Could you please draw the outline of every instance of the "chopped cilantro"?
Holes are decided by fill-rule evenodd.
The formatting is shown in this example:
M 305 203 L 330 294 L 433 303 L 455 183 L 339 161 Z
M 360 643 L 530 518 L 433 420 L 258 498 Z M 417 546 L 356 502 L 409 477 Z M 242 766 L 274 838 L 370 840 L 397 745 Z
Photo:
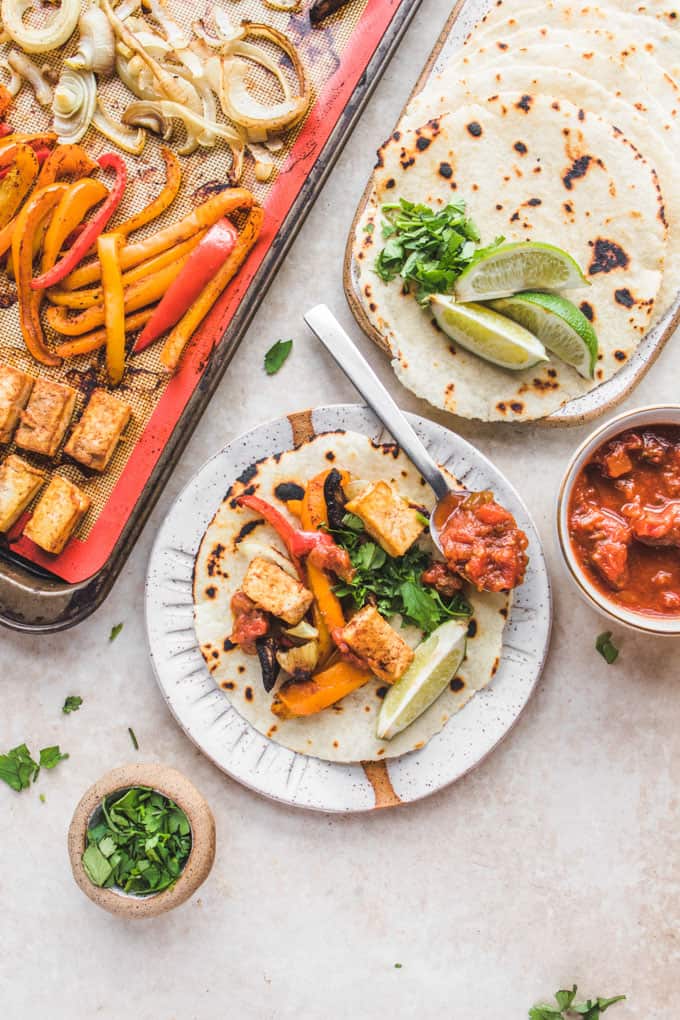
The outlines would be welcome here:
M 596 649 L 608 664 L 613 664 L 619 656 L 619 650 L 611 640 L 612 634 L 611 630 L 600 634 L 596 640 Z
M 31 782 L 36 780 L 41 767 L 34 760 L 25 743 L 12 749 L 5 754 L 0 755 L 0 779 L 6 783 L 14 790 L 18 792 L 29 787 Z
M 40 754 L 39 763 L 41 768 L 52 769 L 60 762 L 69 758 L 69 753 L 61 753 L 59 746 L 55 745 L 41 749 L 39 753 Z
M 139 746 L 137 738 L 134 731 L 131 727 L 128 727 L 128 732 L 130 736 L 133 746 L 135 750 L 139 750 Z
M 66 697 L 62 710 L 63 714 L 67 714 L 78 711 L 83 702 L 82 697 L 70 695 Z
M 567 1020 L 572 1017 L 580 1017 L 584 1020 L 599 1020 L 602 1014 L 613 1004 L 625 1000 L 626 996 L 620 995 L 610 998 L 599 997 L 581 1002 L 575 1002 L 577 986 L 573 985 L 571 989 L 562 989 L 555 993 L 556 1005 L 540 1004 L 531 1008 L 529 1012 L 529 1020 Z
M 109 638 L 109 642 L 113 642 L 123 629 L 124 623 L 120 622 L 112 627 L 110 633 Z
M 293 346 L 293 339 L 284 341 L 279 339 L 266 353 L 264 360 L 264 367 L 267 374 L 272 375 L 278 372 L 290 354 Z

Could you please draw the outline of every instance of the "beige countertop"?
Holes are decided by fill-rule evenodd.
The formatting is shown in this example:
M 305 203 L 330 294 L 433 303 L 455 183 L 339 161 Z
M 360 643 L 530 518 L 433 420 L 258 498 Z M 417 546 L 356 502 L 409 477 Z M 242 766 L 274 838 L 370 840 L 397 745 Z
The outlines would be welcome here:
M 302 325 L 301 310 L 323 300 L 336 311 L 403 406 L 443 421 L 398 386 L 383 356 L 357 333 L 340 287 L 344 240 L 378 144 L 388 132 L 449 11 L 448 0 L 425 1 L 288 257 L 108 600 L 96 614 L 74 630 L 41 638 L 0 631 L 0 749 L 26 741 L 32 749 L 58 742 L 72 757 L 20 795 L 0 788 L 2 952 L 0 956 L 0 1012 L 3 1018 L 182 1020 L 372 1020 L 379 1017 L 466 1020 L 523 1020 L 531 1003 L 576 980 L 586 995 L 628 993 L 629 1004 L 611 1009 L 612 1020 L 669 1020 L 678 1013 L 676 976 L 680 965 L 680 668 L 680 642 L 617 632 L 621 659 L 609 668 L 593 646 L 605 622 L 579 600 L 558 559 L 553 530 L 556 490 L 568 456 L 589 429 L 566 430 L 453 423 L 504 471 L 527 501 L 544 541 L 554 587 L 555 615 L 551 654 L 538 689 L 514 731 L 483 765 L 453 787 L 413 806 L 364 816 L 332 817 L 294 811 L 259 798 L 225 776 L 204 759 L 171 718 L 152 675 L 145 644 L 142 589 L 153 536 L 179 491 L 208 456 L 237 434 L 270 417 L 317 404 L 355 400 L 352 390 Z M 74 885 L 68 864 L 66 833 L 72 810 L 86 787 L 108 769 L 132 760 L 165 761 L 184 771 L 207 797 L 217 818 L 218 850 L 214 871 L 197 896 L 171 914 L 146 922 L 126 922 L 99 911 Z M 624 407 L 678 399 L 679 351 L 676 337 Z M 263 354 L 276 338 L 295 338 L 294 353 L 278 377 L 266 378 L 261 369 Z M 66 717 L 60 707 L 68 693 L 85 698 L 80 712 Z M 108 643 L 111 626 L 125 623 L 115 643 Z M 131 748 L 128 725 L 138 734 L 139 752 Z

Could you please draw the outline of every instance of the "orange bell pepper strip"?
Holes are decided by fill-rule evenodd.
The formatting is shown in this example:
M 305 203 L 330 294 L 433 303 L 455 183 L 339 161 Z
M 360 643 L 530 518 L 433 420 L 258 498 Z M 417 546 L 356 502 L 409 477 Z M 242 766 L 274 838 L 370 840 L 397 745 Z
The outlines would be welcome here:
M 44 162 L 37 183 L 37 187 L 43 187 L 59 179 L 66 177 L 76 180 L 91 175 L 98 165 L 97 161 L 92 159 L 79 144 L 62 144 L 56 146 Z
M 103 200 L 109 193 L 107 188 L 101 181 L 86 177 L 73 183 L 62 198 L 51 220 L 44 240 L 41 267 L 41 272 L 45 272 L 55 264 L 65 241 L 77 226 L 82 222 L 89 210 Z
M 14 217 L 32 186 L 38 175 L 39 169 L 37 158 L 30 146 L 23 144 L 18 144 L 15 148 L 12 165 L 8 173 L 0 182 L 0 229 L 6 227 Z
M 119 258 L 119 254 L 123 239 L 122 235 L 113 233 L 100 235 L 97 240 L 97 250 L 102 269 L 102 280 L 104 296 L 104 307 L 106 338 L 106 363 L 109 382 L 113 386 L 119 385 L 123 377 L 125 366 L 125 338 L 124 291 Z
M 166 166 L 166 182 L 164 187 L 157 197 L 143 209 L 115 228 L 116 232 L 125 236 L 154 220 L 168 208 L 177 196 L 181 182 L 181 170 L 178 158 L 169 148 L 161 147 L 161 154 Z
M 213 224 L 223 217 L 240 209 L 247 210 L 255 204 L 255 196 L 245 188 L 230 188 L 216 195 L 195 209 L 184 218 L 138 242 L 126 246 L 121 253 L 121 268 L 126 270 L 163 252 L 184 241 Z M 100 279 L 100 267 L 97 260 L 74 271 L 62 281 L 62 288 L 70 290 L 86 286 Z
M 107 332 L 105 326 L 85 335 L 56 345 L 54 349 L 56 354 L 62 358 L 66 359 L 95 352 L 105 346 L 107 339 Z M 125 317 L 124 324 L 126 334 L 133 333 L 143 327 L 154 312 L 154 305 Z
M 171 264 L 152 276 L 141 279 L 124 290 L 124 310 L 126 314 L 140 309 L 150 304 L 158 302 L 167 288 L 179 273 L 188 255 Z M 105 320 L 104 306 L 103 301 L 73 316 L 69 315 L 68 310 L 58 306 L 49 307 L 46 311 L 46 319 L 51 327 L 66 336 L 81 336 L 104 324 Z
M 61 358 L 51 352 L 45 344 L 39 314 L 39 302 L 30 287 L 34 247 L 34 237 L 44 220 L 56 207 L 69 186 L 62 183 L 55 183 L 37 191 L 24 205 L 17 218 L 17 224 L 12 241 L 12 255 L 16 278 L 21 331 L 26 346 L 31 355 L 40 363 L 51 366 L 61 365 Z
M 14 132 L 0 140 L 0 152 L 2 152 L 8 147 L 20 143 L 24 143 L 29 145 L 33 148 L 49 148 L 54 145 L 57 139 L 56 133 L 52 132 L 27 133 L 23 132 Z
M 282 686 L 276 694 L 271 711 L 281 719 L 315 714 L 329 707 L 366 683 L 371 677 L 371 673 L 343 660 L 339 660 L 306 680 L 291 682 Z
M 237 273 L 258 238 L 264 213 L 261 207 L 255 205 L 250 211 L 244 227 L 238 237 L 231 253 L 169 334 L 160 354 L 160 362 L 171 373 L 177 370 L 184 349 L 200 325 L 231 280 Z
M 10 91 L 4 85 L 0 84 L 0 117 L 3 117 L 13 102 L 14 98 Z

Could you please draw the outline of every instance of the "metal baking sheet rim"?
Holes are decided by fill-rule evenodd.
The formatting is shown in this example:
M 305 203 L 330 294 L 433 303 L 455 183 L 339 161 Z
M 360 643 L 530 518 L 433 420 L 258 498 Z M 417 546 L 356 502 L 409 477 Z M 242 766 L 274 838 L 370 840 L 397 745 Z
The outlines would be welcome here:
M 181 417 L 149 477 L 136 505 L 105 563 L 91 577 L 76 583 L 65 582 L 5 549 L 0 550 L 0 624 L 14 630 L 38 633 L 54 632 L 74 626 L 92 614 L 107 597 L 181 454 L 231 361 L 254 315 L 349 137 L 357 121 L 419 7 L 422 0 L 413 0 L 400 4 L 330 135 L 249 286 L 248 293 L 239 306 L 213 352 L 210 370 L 203 375 L 188 401 Z
M 589 423 L 621 403 L 648 372 L 673 334 L 680 324 L 680 290 L 674 302 L 661 319 L 647 333 L 628 363 L 609 379 L 584 395 L 567 402 L 563 407 L 547 416 L 535 419 L 533 424 L 551 428 L 580 426 Z M 438 62 L 447 48 L 461 45 L 470 30 L 493 5 L 492 0 L 458 0 L 425 64 L 393 129 L 398 126 L 411 99 L 427 85 L 431 76 L 436 73 Z M 366 315 L 356 283 L 357 269 L 352 248 L 357 225 L 363 214 L 372 190 L 372 174 L 361 198 L 349 232 L 344 258 L 343 279 L 345 295 L 355 320 L 364 333 L 385 353 L 390 355 L 383 335 L 375 328 Z M 459 42 L 453 36 L 459 36 Z

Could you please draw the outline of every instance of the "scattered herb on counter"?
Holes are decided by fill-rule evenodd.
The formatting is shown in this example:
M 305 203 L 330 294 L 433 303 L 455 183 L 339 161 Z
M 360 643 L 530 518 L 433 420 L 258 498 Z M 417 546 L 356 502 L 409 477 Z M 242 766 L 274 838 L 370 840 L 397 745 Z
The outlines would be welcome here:
M 36 780 L 41 767 L 33 759 L 26 745 L 21 744 L 0 756 L 0 778 L 13 789 L 18 792 L 29 787 L 32 781 Z
M 402 968 L 402 964 L 400 963 L 395 963 L 394 966 L 395 969 L 400 969 Z
M 383 281 L 389 282 L 399 275 L 415 290 L 415 295 L 420 304 L 426 305 L 430 294 L 451 292 L 457 278 L 470 264 L 492 251 L 505 240 L 500 236 L 491 244 L 485 247 L 476 247 L 481 238 L 474 223 L 465 213 L 466 205 L 464 199 L 459 199 L 438 210 L 402 199 L 396 203 L 387 203 L 382 206 L 383 215 L 382 233 L 386 243 L 375 261 L 375 271 Z
M 584 1020 L 599 1020 L 600 1016 L 612 1005 L 625 999 L 626 995 L 620 995 L 610 998 L 603 998 L 589 999 L 582 1002 L 574 1002 L 578 986 L 574 985 L 571 989 L 563 989 L 555 993 L 556 1005 L 539 1004 L 529 1010 L 529 1020 L 566 1020 L 571 1017 L 580 1017 Z
M 46 798 L 44 794 L 42 792 L 39 796 L 39 799 L 42 804 L 46 803 Z
M 266 353 L 264 359 L 264 367 L 267 374 L 270 375 L 276 374 L 284 364 L 291 352 L 293 345 L 293 339 L 288 340 L 278 340 Z
M 64 760 L 69 758 L 69 753 L 62 753 L 58 745 L 42 748 L 40 752 L 39 764 L 41 768 L 51 769 Z
M 428 552 L 417 545 L 412 546 L 403 557 L 392 558 L 376 543 L 369 539 L 360 518 L 348 512 L 343 519 L 344 528 L 331 531 L 337 542 L 347 550 L 355 573 L 352 581 L 340 583 L 333 588 L 339 598 L 351 598 L 356 608 L 361 609 L 368 602 L 373 602 L 377 610 L 387 618 L 400 613 L 404 621 L 420 628 L 427 635 L 448 619 L 468 617 L 472 610 L 462 594 L 458 593 L 450 598 L 443 598 L 434 588 L 424 585 L 421 580 L 422 572 L 431 565 L 431 558 Z
M 139 750 L 139 746 L 137 738 L 134 731 L 131 727 L 128 727 L 128 732 L 130 736 L 133 746 L 135 750 Z
M 82 697 L 75 695 L 77 696 L 67 696 L 62 707 L 62 712 L 65 714 L 69 714 L 78 711 L 83 702 Z
M 124 623 L 120 622 L 112 627 L 110 633 L 109 638 L 109 642 L 113 642 L 123 629 Z
M 608 664 L 613 664 L 619 656 L 619 650 L 611 640 L 612 636 L 612 631 L 602 632 L 597 638 L 595 645 L 596 649 Z
M 91 882 L 96 885 L 106 887 L 116 886 L 127 892 L 139 894 L 157 893 L 172 886 L 180 874 L 190 854 L 192 842 L 189 822 L 184 812 L 171 800 L 164 795 L 147 787 L 132 787 L 122 795 L 117 792 L 104 799 L 101 804 L 102 820 L 87 831 L 88 845 L 82 856 L 83 866 Z

